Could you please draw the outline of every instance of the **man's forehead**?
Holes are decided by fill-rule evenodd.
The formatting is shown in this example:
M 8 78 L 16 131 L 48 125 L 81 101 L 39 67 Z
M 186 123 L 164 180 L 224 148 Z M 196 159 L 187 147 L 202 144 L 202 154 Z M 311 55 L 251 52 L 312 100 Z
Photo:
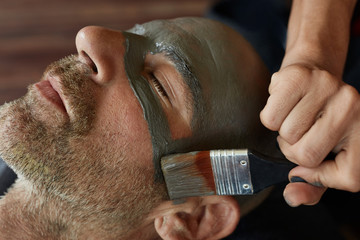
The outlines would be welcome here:
M 202 41 L 206 40 L 206 36 L 216 34 L 217 30 L 221 30 L 221 25 L 211 20 L 203 18 L 193 18 L 187 17 L 185 18 L 179 18 L 168 20 L 156 20 L 141 24 L 135 25 L 129 32 L 147 37 L 154 41 L 158 44 L 168 44 L 175 45 L 180 47 L 184 50 L 188 47 L 196 45 L 201 45 Z
M 188 24 L 188 22 L 193 18 L 176 18 L 178 19 L 160 20 L 155 20 L 151 21 L 141 24 L 137 24 L 132 28 L 129 31 L 135 34 L 142 35 L 150 35 L 153 33 L 171 34 L 178 33 L 180 28 L 181 29 L 185 29 Z

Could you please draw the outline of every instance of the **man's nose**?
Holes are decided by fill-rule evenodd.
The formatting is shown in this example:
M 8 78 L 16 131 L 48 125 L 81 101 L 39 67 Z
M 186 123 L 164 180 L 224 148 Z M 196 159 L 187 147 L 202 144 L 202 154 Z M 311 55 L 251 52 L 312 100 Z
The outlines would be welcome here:
M 105 85 L 115 79 L 115 75 L 119 74 L 120 72 L 124 73 L 125 38 L 121 32 L 119 32 L 100 27 L 88 26 L 79 31 L 76 37 L 76 45 L 80 61 L 81 61 L 89 65 L 93 70 L 93 75 L 92 77 L 95 82 L 101 85 Z

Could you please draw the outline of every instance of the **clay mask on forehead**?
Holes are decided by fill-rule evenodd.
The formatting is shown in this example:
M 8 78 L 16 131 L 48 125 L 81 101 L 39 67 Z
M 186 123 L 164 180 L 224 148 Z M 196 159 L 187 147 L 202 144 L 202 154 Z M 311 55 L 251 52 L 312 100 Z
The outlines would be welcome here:
M 145 118 L 148 123 L 152 139 L 154 155 L 154 165 L 157 172 L 161 176 L 159 165 L 160 157 L 169 153 L 218 148 L 230 148 L 253 147 L 266 152 L 268 132 L 261 125 L 258 114 L 264 105 L 267 97 L 267 88 L 269 75 L 264 65 L 252 48 L 239 34 L 222 24 L 204 18 L 179 18 L 181 19 L 153 21 L 142 25 L 138 25 L 125 34 L 127 38 L 127 52 L 125 58 L 125 66 L 131 85 L 143 108 Z M 192 136 L 186 139 L 172 140 L 166 117 L 157 98 L 145 79 L 141 75 L 145 56 L 148 52 L 153 54 L 164 52 L 171 52 L 186 65 L 187 70 L 191 73 L 191 78 L 184 78 L 194 97 L 194 111 L 192 121 Z

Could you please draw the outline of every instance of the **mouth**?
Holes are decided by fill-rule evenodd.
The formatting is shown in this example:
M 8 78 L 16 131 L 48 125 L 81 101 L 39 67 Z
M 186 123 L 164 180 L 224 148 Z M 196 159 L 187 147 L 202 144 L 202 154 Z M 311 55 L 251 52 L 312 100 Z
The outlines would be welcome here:
M 43 80 L 35 84 L 35 86 L 40 93 L 42 97 L 43 97 L 51 103 L 59 110 L 67 115 L 67 111 L 63 100 L 61 96 L 61 92 L 59 87 L 58 85 L 58 81 L 56 81 L 56 79 L 49 77 L 51 78 L 45 78 L 45 80 Z

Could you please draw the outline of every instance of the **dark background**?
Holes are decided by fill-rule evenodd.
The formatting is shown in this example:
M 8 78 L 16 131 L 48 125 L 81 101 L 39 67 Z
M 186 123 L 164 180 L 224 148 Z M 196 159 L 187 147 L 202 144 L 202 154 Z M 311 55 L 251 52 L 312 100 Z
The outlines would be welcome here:
M 134 24 L 156 19 L 172 18 L 182 16 L 203 16 L 213 0 L 86 0 L 0 0 L 0 105 L 7 101 L 17 98 L 25 94 L 27 85 L 39 80 L 48 64 L 71 53 L 76 53 L 75 42 L 76 33 L 83 27 L 89 25 L 98 25 L 123 30 L 131 28 Z

